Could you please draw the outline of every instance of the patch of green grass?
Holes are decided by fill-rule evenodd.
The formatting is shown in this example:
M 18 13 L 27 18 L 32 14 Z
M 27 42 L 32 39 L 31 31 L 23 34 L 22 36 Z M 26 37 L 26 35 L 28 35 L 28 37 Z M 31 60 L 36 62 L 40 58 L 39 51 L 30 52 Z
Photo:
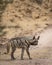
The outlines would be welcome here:
M 7 27 L 3 26 L 0 26 L 0 36 L 2 36 L 6 34 L 7 33 L 2 31 Z

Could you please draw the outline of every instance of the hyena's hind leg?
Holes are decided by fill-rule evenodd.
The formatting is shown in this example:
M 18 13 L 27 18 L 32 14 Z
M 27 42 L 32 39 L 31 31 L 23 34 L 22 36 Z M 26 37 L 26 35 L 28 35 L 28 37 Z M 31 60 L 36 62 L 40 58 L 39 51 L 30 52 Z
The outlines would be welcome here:
M 26 51 L 29 58 L 30 59 L 32 59 L 30 56 L 29 48 L 27 48 Z
M 22 48 L 21 55 L 21 60 L 23 60 L 24 52 L 24 50 L 26 49 Z
M 13 61 L 15 59 L 14 54 L 14 53 L 16 49 L 15 47 L 12 47 L 11 58 Z

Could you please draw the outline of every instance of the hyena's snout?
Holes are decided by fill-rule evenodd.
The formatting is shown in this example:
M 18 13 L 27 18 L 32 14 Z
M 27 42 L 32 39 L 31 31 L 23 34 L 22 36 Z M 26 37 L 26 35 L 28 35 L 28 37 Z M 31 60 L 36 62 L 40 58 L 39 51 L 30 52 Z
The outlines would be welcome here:
M 35 41 L 34 45 L 38 45 L 38 41 Z

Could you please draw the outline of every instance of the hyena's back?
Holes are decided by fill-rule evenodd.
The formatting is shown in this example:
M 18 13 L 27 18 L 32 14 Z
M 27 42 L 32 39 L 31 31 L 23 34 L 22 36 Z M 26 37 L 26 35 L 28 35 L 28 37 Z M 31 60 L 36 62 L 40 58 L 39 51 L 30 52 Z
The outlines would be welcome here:
M 25 40 L 29 41 L 31 40 L 25 37 L 15 37 L 17 38 L 13 38 L 9 40 L 12 46 L 12 47 L 21 48 L 27 46 L 28 46 L 28 44 L 24 42 L 27 41 Z

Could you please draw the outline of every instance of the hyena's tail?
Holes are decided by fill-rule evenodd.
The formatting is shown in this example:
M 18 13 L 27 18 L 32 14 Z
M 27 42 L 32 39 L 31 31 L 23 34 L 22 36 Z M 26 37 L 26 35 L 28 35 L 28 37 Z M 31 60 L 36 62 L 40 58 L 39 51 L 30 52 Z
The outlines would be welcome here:
M 7 55 L 9 53 L 10 49 L 10 43 L 7 43 L 7 48 L 6 46 L 7 51 Z
M 11 44 L 8 42 L 6 44 L 6 52 L 4 52 L 4 54 L 8 54 L 9 53 Z

